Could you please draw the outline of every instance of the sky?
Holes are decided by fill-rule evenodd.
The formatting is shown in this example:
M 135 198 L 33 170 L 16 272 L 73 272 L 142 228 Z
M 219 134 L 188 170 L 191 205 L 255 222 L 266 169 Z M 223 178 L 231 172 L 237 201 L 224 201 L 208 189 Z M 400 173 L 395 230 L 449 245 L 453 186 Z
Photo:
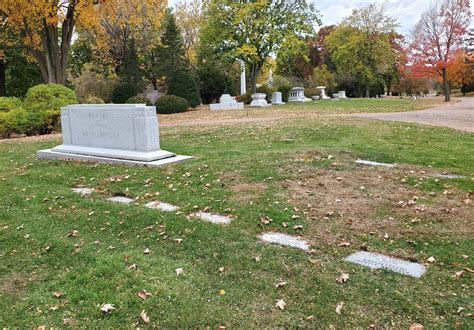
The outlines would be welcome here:
M 410 33 L 413 27 L 418 20 L 422 12 L 427 9 L 431 1 L 442 1 L 440 0 L 315 0 L 316 7 L 320 12 L 322 16 L 322 21 L 323 25 L 337 24 L 345 17 L 349 16 L 354 8 L 361 7 L 373 2 L 381 3 L 386 2 L 390 15 L 398 18 L 400 26 L 399 32 L 406 35 Z M 169 0 L 169 4 L 173 5 L 184 0 Z M 474 9 L 474 0 L 470 0 L 471 8 Z M 474 20 L 472 20 L 471 26 L 474 26 Z

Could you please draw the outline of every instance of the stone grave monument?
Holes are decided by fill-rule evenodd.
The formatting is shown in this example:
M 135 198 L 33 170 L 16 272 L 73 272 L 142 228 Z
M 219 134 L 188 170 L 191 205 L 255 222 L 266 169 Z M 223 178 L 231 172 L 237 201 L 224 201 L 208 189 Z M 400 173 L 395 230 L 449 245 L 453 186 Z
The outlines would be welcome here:
M 63 144 L 51 149 L 41 150 L 37 152 L 38 159 L 87 161 L 107 163 L 116 163 L 132 165 L 142 165 L 156 167 L 191 159 L 191 156 L 179 156 L 167 151 L 160 149 L 158 121 L 155 107 L 142 104 L 83 104 L 73 105 L 61 108 L 61 121 Z
M 234 97 L 233 97 L 229 94 L 223 94 L 220 99 L 218 103 L 214 104 L 210 104 L 210 110 L 235 110 L 244 109 L 244 103 L 242 102 L 237 102 Z
M 282 93 L 280 92 L 274 92 L 272 95 L 272 104 L 275 105 L 283 105 L 286 103 L 282 101 Z
M 295 87 L 290 90 L 290 95 L 288 101 L 289 102 L 305 102 L 312 101 L 304 96 L 304 88 L 300 87 Z
M 320 96 L 318 97 L 322 100 L 327 100 L 331 98 L 327 96 L 325 92 L 326 88 L 325 86 L 319 86 L 315 88 L 320 91 Z
M 334 98 L 341 99 L 347 99 L 346 92 L 344 91 L 339 91 L 338 93 L 334 93 L 333 96 Z
M 269 105 L 266 100 L 266 94 L 264 93 L 254 93 L 256 94 L 252 94 L 252 101 L 250 105 L 252 107 L 264 107 L 269 106 Z

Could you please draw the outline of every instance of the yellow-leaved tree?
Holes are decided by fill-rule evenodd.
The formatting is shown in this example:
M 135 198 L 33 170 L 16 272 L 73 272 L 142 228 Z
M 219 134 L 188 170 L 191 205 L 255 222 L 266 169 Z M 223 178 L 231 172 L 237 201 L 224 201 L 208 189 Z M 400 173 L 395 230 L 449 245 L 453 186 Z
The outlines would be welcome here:
M 0 15 L 3 26 L 11 31 L 19 42 L 30 51 L 38 63 L 43 80 L 48 83 L 55 83 L 64 84 L 66 80 L 67 59 L 76 24 L 86 23 L 94 17 L 100 0 L 62 0 L 58 1 L 44 0 L 1 0 L 0 5 Z
M 29 49 L 38 63 L 44 81 L 48 83 L 57 83 L 62 84 L 66 83 L 67 60 L 74 33 L 76 28 L 95 32 L 96 47 L 109 50 L 116 49 L 115 43 L 133 36 L 137 43 L 137 47 L 146 46 L 145 41 L 154 42 L 145 38 L 150 35 L 145 32 L 158 26 L 161 19 L 163 10 L 167 4 L 167 0 L 26 0 L 0 0 L 0 16 L 4 25 L 15 32 L 16 38 L 21 39 L 23 45 Z

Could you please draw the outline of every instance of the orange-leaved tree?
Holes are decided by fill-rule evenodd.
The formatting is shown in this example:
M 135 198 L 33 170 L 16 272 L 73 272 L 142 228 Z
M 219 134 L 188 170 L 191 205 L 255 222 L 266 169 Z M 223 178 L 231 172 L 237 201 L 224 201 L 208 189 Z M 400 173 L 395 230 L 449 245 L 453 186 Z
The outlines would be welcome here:
M 423 13 L 412 34 L 412 53 L 414 62 L 422 63 L 419 68 L 436 74 L 442 78 L 445 97 L 445 101 L 450 101 L 450 92 L 447 69 L 447 64 L 452 58 L 456 50 L 462 47 L 463 38 L 466 34 L 470 21 L 471 15 L 470 4 L 470 0 L 443 0 L 430 5 L 428 10 Z
M 55 83 L 64 84 L 66 81 L 67 59 L 74 31 L 75 25 L 83 23 L 87 24 L 95 15 L 96 7 L 102 0 L 1 0 L 0 5 L 0 13 L 1 25 L 14 33 L 15 37 L 22 46 L 27 48 L 35 58 L 39 66 L 43 80 L 48 83 Z

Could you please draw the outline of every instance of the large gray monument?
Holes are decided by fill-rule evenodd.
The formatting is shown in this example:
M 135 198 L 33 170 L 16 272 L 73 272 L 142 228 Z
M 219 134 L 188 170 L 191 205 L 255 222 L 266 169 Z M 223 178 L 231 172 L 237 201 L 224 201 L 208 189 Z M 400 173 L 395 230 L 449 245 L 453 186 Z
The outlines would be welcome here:
M 143 104 L 126 104 L 120 105 L 112 104 L 88 105 L 72 105 L 61 109 L 61 121 L 63 140 L 63 144 L 51 149 L 41 150 L 37 152 L 38 159 L 50 159 L 75 160 L 136 165 L 145 165 L 155 167 L 191 159 L 189 156 L 178 156 L 173 153 L 160 149 L 158 123 L 155 107 L 150 107 Z

